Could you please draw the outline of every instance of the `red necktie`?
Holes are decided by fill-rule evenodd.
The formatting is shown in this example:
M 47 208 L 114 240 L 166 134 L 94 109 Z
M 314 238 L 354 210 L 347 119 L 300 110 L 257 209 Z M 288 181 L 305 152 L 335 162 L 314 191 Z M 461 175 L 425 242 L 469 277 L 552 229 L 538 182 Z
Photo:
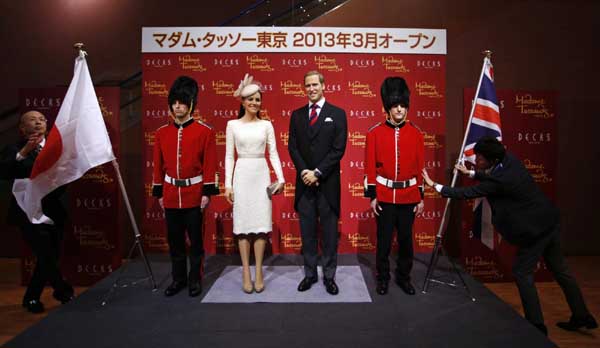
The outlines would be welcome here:
M 313 104 L 311 107 L 311 112 L 309 118 L 309 122 L 310 126 L 313 126 L 316 122 L 318 118 L 317 109 L 319 107 L 317 104 Z

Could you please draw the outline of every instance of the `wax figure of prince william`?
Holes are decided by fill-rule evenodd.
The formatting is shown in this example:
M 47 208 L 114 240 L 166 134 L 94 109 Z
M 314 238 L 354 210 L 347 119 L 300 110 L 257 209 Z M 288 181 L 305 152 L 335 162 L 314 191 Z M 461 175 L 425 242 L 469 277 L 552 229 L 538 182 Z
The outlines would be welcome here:
M 325 101 L 324 94 L 324 76 L 317 71 L 309 71 L 304 78 L 305 90 L 310 103 L 294 111 L 290 119 L 288 151 L 296 168 L 295 209 L 299 213 L 305 276 L 298 286 L 298 291 L 306 291 L 318 280 L 317 269 L 318 257 L 317 222 L 320 222 L 322 229 L 322 253 L 323 281 L 328 294 L 335 295 L 340 291 L 334 279 L 337 265 L 338 221 L 340 214 L 340 161 L 345 151 L 347 136 L 347 123 L 345 111 Z

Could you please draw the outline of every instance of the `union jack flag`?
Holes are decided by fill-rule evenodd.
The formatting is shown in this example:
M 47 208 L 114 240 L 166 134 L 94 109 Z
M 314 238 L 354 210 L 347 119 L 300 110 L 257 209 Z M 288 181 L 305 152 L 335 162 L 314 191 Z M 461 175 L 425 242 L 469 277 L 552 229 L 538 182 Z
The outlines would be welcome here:
M 475 155 L 473 149 L 476 142 L 483 136 L 495 136 L 500 142 L 502 139 L 501 126 L 499 109 L 494 82 L 493 67 L 489 58 L 485 57 L 483 70 L 478 89 L 478 94 L 475 99 L 471 118 L 470 122 L 467 126 L 467 135 L 464 150 L 464 159 L 469 162 L 475 164 Z
M 499 108 L 494 83 L 493 65 L 487 56 L 484 60 L 483 68 L 471 116 L 470 121 L 467 125 L 467 132 L 464 150 L 463 151 L 463 159 L 475 165 L 475 158 L 474 147 L 476 142 L 484 136 L 492 136 L 501 141 L 502 137 Z M 472 232 L 474 237 L 480 239 L 483 244 L 492 250 L 499 243 L 500 237 L 494 230 L 491 220 L 491 208 L 486 198 L 477 198 L 473 204 L 474 219 Z

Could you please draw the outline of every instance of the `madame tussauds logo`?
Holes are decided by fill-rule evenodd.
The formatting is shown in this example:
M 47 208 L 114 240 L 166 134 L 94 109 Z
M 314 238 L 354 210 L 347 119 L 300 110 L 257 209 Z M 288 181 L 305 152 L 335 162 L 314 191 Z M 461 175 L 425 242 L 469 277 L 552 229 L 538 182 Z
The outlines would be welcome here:
M 353 197 L 363 197 L 364 195 L 364 187 L 362 183 L 358 182 L 356 183 L 350 184 L 349 182 L 348 187 L 348 189 L 352 196 Z
M 285 233 L 280 236 L 281 246 L 285 248 L 289 248 L 293 249 L 300 250 L 300 249 L 302 245 L 302 241 L 300 236 L 296 236 L 291 233 Z
M 100 165 L 88 171 L 81 179 L 82 180 L 87 180 L 92 181 L 95 183 L 100 183 L 105 184 L 114 182 L 114 180 L 113 176 L 108 174 L 105 170 L 105 165 Z
M 233 83 L 229 83 L 222 80 L 217 80 L 219 81 L 212 81 L 212 87 L 215 92 L 216 95 L 220 95 L 233 96 L 234 89 L 234 85 Z
M 414 236 L 416 244 L 420 247 L 433 247 L 435 242 L 435 236 L 427 233 L 422 232 L 418 232 L 414 234 Z
M 347 235 L 347 239 L 350 243 L 352 247 L 357 248 L 359 248 L 365 250 L 375 250 L 375 246 L 373 244 L 370 240 L 368 235 L 362 235 L 359 233 L 352 233 Z
M 314 59 L 315 63 L 317 64 L 318 70 L 333 72 L 339 72 L 343 70 L 337 63 L 335 58 L 331 58 L 324 55 L 319 55 L 321 56 L 315 56 Z
M 356 132 L 349 132 L 348 137 L 352 146 L 362 147 L 364 148 L 366 144 L 366 135 L 358 131 L 354 131 Z
M 257 55 L 253 55 L 251 56 L 246 56 L 246 61 L 248 65 L 250 70 L 256 70 L 265 72 L 269 72 L 275 70 L 270 66 L 268 58 L 264 57 L 261 57 Z
M 281 60 L 281 64 L 286 67 L 295 68 L 304 67 L 308 65 L 308 63 L 307 59 L 303 59 L 285 58 Z
M 289 132 L 280 132 L 279 136 L 280 140 L 284 145 L 284 146 L 288 146 L 289 140 Z
M 535 98 L 530 94 L 523 95 L 515 95 L 515 107 L 518 108 L 521 115 L 527 115 L 535 118 L 546 119 L 553 118 L 556 116 L 549 109 L 544 98 Z
M 437 149 L 442 148 L 442 145 L 438 142 L 437 137 L 435 134 L 426 134 L 425 132 L 424 137 L 424 146 L 430 149 Z
M 429 98 L 441 98 L 444 96 L 438 92 L 437 87 L 435 84 L 431 84 L 425 81 L 422 81 L 415 84 L 416 89 L 419 96 L 425 96 Z
M 180 65 L 183 70 L 188 70 L 196 72 L 203 72 L 207 70 L 201 63 L 201 62 L 200 58 L 194 57 L 190 55 L 184 55 L 178 57 L 178 61 Z
M 115 246 L 108 241 L 106 235 L 104 231 L 94 229 L 89 225 L 73 225 L 74 236 L 79 242 L 80 246 L 86 246 L 93 247 L 98 249 L 109 250 L 114 249 Z
M 145 65 L 149 67 L 158 68 L 162 68 L 173 65 L 172 64 L 171 59 L 167 58 L 162 58 L 164 59 L 155 58 L 157 59 L 146 59 L 145 61 Z
M 371 98 L 376 97 L 376 93 L 375 95 L 371 90 L 370 85 L 366 83 L 361 83 L 361 82 L 357 80 L 355 81 L 350 81 L 348 82 L 348 86 L 353 96 L 354 95 L 355 95 L 367 98 Z
M 305 97 L 305 93 L 303 87 L 301 83 L 296 83 L 291 80 L 286 80 L 288 81 L 281 81 L 280 83 L 280 87 L 284 95 L 292 95 L 298 97 Z
M 213 65 L 227 68 L 240 65 L 239 60 L 240 59 L 234 58 L 236 59 L 230 58 L 217 58 L 213 59 Z
M 353 117 L 359 119 L 366 119 L 374 117 L 376 113 L 375 110 L 350 110 L 350 117 Z
M 430 119 L 438 119 L 442 117 L 442 112 L 438 110 L 419 110 L 415 113 L 417 118 Z
M 375 60 L 373 59 L 350 59 L 348 64 L 352 67 L 363 68 L 370 68 L 375 66 Z
M 26 107 L 47 108 L 56 107 L 60 107 L 61 105 L 61 98 L 31 98 L 27 97 L 26 99 L 25 97 L 25 103 Z
M 545 166 L 541 163 L 535 163 L 529 159 L 525 159 L 523 162 L 525 167 L 527 168 L 531 175 L 537 183 L 548 183 L 554 180 L 550 177 L 549 177 L 545 169 Z
M 155 80 L 149 81 L 151 82 L 145 81 L 144 83 L 144 87 L 148 95 L 155 95 L 161 97 L 167 97 L 168 95 L 168 90 L 166 84 Z
M 150 131 L 152 132 L 144 132 L 144 138 L 147 145 L 152 146 L 154 145 L 155 141 L 155 131 Z
M 400 73 L 405 73 L 410 72 L 410 69 L 406 68 L 402 59 L 396 58 L 392 56 L 388 56 L 386 57 L 382 57 L 382 63 L 386 70 L 395 72 Z
M 551 138 L 551 132 L 518 132 L 517 138 L 518 142 L 525 142 L 532 145 L 536 145 L 544 143 L 550 143 L 552 139 Z
M 226 135 L 224 131 L 218 131 L 215 133 L 216 145 L 225 145 L 226 143 Z
M 224 249 L 225 252 L 230 252 L 234 250 L 235 250 L 236 245 L 235 241 L 233 237 L 221 236 L 217 236 L 215 232 L 212 235 L 212 241 L 214 242 L 216 247 L 220 249 Z
M 284 193 L 283 191 L 284 197 L 293 197 L 295 194 L 295 185 L 291 183 L 285 183 L 284 186 Z

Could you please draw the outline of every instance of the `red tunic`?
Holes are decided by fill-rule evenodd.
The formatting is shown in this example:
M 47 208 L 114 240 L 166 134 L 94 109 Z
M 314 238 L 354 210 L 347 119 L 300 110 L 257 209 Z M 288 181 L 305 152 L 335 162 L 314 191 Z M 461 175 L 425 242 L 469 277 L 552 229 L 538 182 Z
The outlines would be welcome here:
M 164 208 L 188 208 L 200 206 L 202 196 L 218 194 L 218 185 L 215 135 L 213 129 L 205 124 L 194 120 L 190 120 L 181 125 L 173 124 L 166 125 L 156 130 L 153 157 L 153 196 L 164 198 L 163 202 Z M 165 181 L 165 174 L 176 179 L 188 179 L 203 175 L 203 181 L 186 187 L 179 187 Z
M 422 198 L 419 189 L 423 184 L 421 172 L 424 167 L 424 137 L 420 130 L 407 120 L 401 127 L 396 127 L 387 121 L 373 126 L 367 133 L 365 173 L 365 196 L 372 198 L 377 198 L 378 202 L 398 204 L 408 204 L 419 203 Z M 405 181 L 415 177 L 417 184 L 406 188 L 389 188 L 375 180 L 378 175 L 392 181 Z

